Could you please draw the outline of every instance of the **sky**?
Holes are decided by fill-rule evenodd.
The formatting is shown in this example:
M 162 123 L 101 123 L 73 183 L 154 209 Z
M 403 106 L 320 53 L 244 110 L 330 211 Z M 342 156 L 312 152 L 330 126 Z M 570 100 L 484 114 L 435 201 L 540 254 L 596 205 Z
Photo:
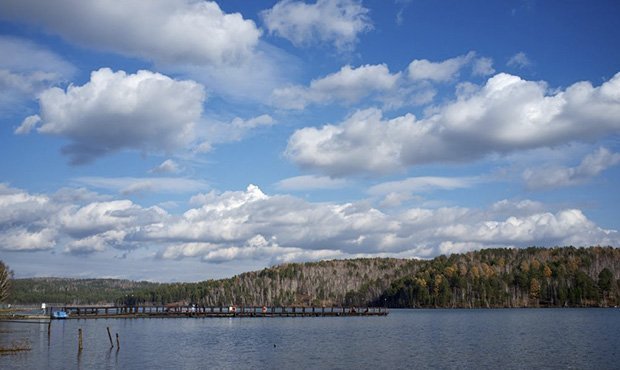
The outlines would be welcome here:
M 85 278 L 100 277 L 169 282 L 221 278 L 282 263 L 364 257 L 432 258 L 444 254 L 499 247 L 620 245 L 620 47 L 620 2 L 597 0 L 284 0 L 280 1 L 118 0 L 0 0 L 0 257 L 19 278 L 50 276 Z

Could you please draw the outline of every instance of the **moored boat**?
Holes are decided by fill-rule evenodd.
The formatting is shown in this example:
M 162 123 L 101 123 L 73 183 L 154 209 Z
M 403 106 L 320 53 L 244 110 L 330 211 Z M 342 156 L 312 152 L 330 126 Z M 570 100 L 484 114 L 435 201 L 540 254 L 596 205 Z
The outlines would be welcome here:
M 52 319 L 67 319 L 68 317 L 68 313 L 64 311 L 53 311 L 52 314 Z

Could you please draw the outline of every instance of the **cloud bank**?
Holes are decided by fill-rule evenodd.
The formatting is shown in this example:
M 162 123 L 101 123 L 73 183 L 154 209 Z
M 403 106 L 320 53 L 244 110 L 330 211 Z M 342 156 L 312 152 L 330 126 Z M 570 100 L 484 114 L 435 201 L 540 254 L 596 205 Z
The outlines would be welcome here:
M 56 250 L 62 253 L 89 254 L 112 250 L 121 252 L 139 249 L 151 250 L 159 258 L 170 259 L 199 258 L 203 261 L 217 263 L 234 260 L 288 261 L 353 256 L 382 256 L 389 255 L 425 257 L 471 249 L 502 246 L 618 244 L 620 239 L 617 231 L 602 229 L 591 221 L 578 209 L 545 210 L 543 204 L 530 201 L 501 201 L 486 209 L 452 207 L 430 208 L 408 208 L 393 214 L 387 213 L 365 202 L 353 203 L 315 203 L 287 195 L 268 195 L 252 184 L 245 191 L 211 192 L 194 198 L 193 207 L 181 214 L 171 214 L 158 207 L 144 207 L 125 199 L 108 200 L 85 194 L 80 190 L 66 190 L 52 195 L 34 194 L 0 184 L 0 249 L 6 251 Z
M 577 82 L 564 90 L 550 91 L 544 83 L 524 80 L 516 76 L 501 73 L 492 77 L 482 86 L 472 86 L 459 90 L 456 100 L 430 110 L 426 117 L 419 119 L 412 114 L 408 114 L 388 120 L 384 119 L 380 110 L 374 108 L 358 111 L 339 124 L 332 124 L 321 127 L 307 127 L 296 131 L 289 139 L 286 154 L 291 160 L 303 168 L 310 168 L 332 176 L 343 176 L 358 173 L 383 174 L 416 165 L 430 163 L 471 161 L 493 153 L 506 154 L 514 151 L 557 146 L 572 142 L 592 141 L 609 134 L 617 133 L 620 129 L 620 73 L 596 88 L 590 82 Z
M 412 61 L 409 65 L 408 69 L 402 72 L 391 73 L 386 64 L 364 65 L 357 67 L 345 65 L 337 72 L 312 80 L 308 86 L 298 85 L 290 85 L 276 88 L 271 95 L 271 104 L 279 108 L 302 110 L 311 105 L 341 104 L 350 105 L 361 102 L 365 99 L 371 99 L 389 108 L 396 108 L 406 105 L 421 105 L 430 103 L 437 92 L 433 86 L 437 84 L 456 82 L 461 71 L 467 66 L 471 66 L 471 75 L 476 76 L 487 76 L 495 72 L 492 66 L 493 62 L 490 58 L 482 57 L 477 57 L 475 51 L 439 62 L 433 62 L 425 59 Z

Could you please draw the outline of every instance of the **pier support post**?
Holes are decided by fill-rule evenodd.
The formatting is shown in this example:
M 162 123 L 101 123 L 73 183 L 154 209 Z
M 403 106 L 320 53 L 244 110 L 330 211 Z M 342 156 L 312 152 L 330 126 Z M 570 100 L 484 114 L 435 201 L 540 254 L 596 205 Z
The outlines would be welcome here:
M 107 332 L 109 339 L 111 347 L 109 348 L 113 348 L 114 347 L 112 337 L 110 331 L 110 329 L 111 328 L 107 327 Z
M 82 330 L 80 327 L 78 330 L 78 351 L 81 352 L 83 348 L 83 341 Z

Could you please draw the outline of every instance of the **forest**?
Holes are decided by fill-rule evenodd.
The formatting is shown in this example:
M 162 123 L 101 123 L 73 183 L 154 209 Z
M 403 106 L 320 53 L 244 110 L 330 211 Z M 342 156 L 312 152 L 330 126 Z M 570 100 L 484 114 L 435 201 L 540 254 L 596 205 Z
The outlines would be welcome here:
M 511 307 L 607 307 L 620 305 L 620 248 L 598 247 L 583 248 L 568 247 L 511 249 L 489 249 L 437 257 L 429 260 L 413 259 L 371 258 L 300 263 L 290 263 L 241 274 L 231 278 L 193 283 L 155 283 L 102 279 L 77 280 L 73 279 L 15 279 L 9 300 L 16 303 L 51 302 L 81 304 L 91 303 L 142 304 L 193 304 L 209 306 L 230 305 L 363 306 L 386 306 L 394 308 L 488 308 Z
M 136 282 L 128 280 L 112 279 L 81 279 L 51 278 L 40 278 L 14 279 L 11 283 L 11 287 L 8 302 L 19 304 L 45 303 L 70 304 L 104 304 L 114 302 L 124 295 L 131 295 L 134 291 L 142 289 L 154 289 L 161 284 L 146 282 Z

